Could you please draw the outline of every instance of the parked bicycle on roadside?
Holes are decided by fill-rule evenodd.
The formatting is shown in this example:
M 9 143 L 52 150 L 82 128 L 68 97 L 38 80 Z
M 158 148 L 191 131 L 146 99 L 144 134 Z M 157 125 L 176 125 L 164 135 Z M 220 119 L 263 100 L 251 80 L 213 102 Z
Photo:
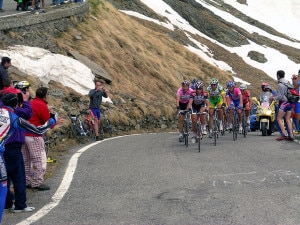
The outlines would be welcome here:
M 105 111 L 109 111 L 109 109 L 100 108 L 102 109 L 100 109 L 101 115 L 101 120 L 99 128 L 99 134 L 102 139 L 106 138 L 104 133 L 108 133 L 111 137 L 113 132 L 114 132 L 114 128 L 106 113 L 105 112 Z
M 95 140 L 95 134 L 93 126 L 93 121 L 90 110 L 89 109 L 85 109 L 81 111 L 80 112 L 80 113 L 76 115 L 72 114 L 68 114 L 69 117 L 71 121 L 71 129 L 73 134 L 77 139 L 79 142 L 83 144 L 88 142 L 91 141 Z

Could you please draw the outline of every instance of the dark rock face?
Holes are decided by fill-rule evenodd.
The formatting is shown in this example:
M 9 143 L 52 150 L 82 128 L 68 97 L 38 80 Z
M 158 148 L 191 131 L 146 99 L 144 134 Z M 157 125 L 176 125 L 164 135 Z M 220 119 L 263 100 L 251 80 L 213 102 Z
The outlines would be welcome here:
M 247 56 L 251 58 L 251 59 L 260 63 L 264 63 L 268 61 L 265 57 L 264 54 L 254 51 L 250 51 Z

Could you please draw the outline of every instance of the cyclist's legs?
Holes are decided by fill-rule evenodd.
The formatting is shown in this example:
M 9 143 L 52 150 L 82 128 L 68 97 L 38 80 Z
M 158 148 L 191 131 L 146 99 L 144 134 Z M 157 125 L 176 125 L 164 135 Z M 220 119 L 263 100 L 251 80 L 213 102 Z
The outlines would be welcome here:
M 234 106 L 237 110 L 239 124 L 241 127 L 242 123 L 242 111 L 239 107 L 239 105 L 240 101 L 238 99 L 237 101 L 233 101 Z
M 216 102 L 216 100 L 209 99 L 210 104 L 209 113 L 209 129 L 212 130 L 213 123 L 213 119 L 214 109 L 217 104 L 218 104 L 219 100 L 218 98 Z
M 250 115 L 250 102 L 248 102 L 243 105 L 243 106 L 245 110 L 245 116 L 248 118 Z
M 191 120 L 192 118 L 192 130 L 194 133 L 195 135 L 197 132 L 197 116 L 196 112 L 198 112 L 196 110 L 192 109 Z
M 184 115 L 183 115 L 179 113 L 178 118 L 178 129 L 180 134 L 183 134 L 183 125 Z M 186 110 L 187 106 L 187 103 L 179 103 L 179 110 Z
M 206 120 L 206 115 L 201 115 L 200 118 L 202 126 L 205 128 L 206 126 L 207 121 Z M 203 113 L 205 109 L 204 104 L 200 109 L 200 113 Z
M 90 109 L 94 118 L 94 129 L 96 138 L 98 135 L 99 137 L 99 133 L 100 119 L 100 109 L 98 108 L 99 109 L 95 108 L 92 108 Z
M 224 113 L 222 109 L 223 99 L 222 99 L 217 103 L 218 111 L 218 117 L 219 121 L 222 121 L 223 119 L 223 115 Z

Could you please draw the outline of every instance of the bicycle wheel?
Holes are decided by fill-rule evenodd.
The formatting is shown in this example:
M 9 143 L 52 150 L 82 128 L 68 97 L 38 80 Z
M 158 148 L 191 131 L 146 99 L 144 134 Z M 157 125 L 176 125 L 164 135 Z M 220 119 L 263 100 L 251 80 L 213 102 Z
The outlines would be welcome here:
M 197 125 L 197 132 L 198 146 L 198 151 L 200 152 L 201 145 L 202 131 L 201 127 L 201 123 L 198 122 Z
M 78 120 L 74 121 L 71 124 L 71 129 L 73 134 L 80 143 L 85 143 L 83 136 L 83 134 L 80 128 L 80 125 Z
M 213 130 L 214 145 L 216 146 L 217 139 L 218 137 L 217 138 L 218 132 L 218 126 L 216 118 L 214 121 Z
M 100 123 L 98 134 L 99 132 L 99 135 L 100 139 L 104 139 L 105 137 L 104 133 L 104 129 L 102 123 Z
M 185 146 L 188 147 L 188 143 L 189 129 L 189 119 L 187 118 L 186 117 L 184 121 L 185 127 L 184 126 L 185 131 L 184 129 L 184 134 Z
M 243 133 L 245 139 L 247 135 L 247 120 L 245 116 L 243 115 L 242 127 L 243 131 L 242 133 Z
M 111 135 L 112 137 L 113 129 L 112 125 L 108 118 L 105 118 L 104 120 L 105 126 L 105 130 L 108 134 L 109 132 L 110 137 Z
M 238 125 L 238 120 L 236 112 L 234 112 L 233 119 L 233 140 L 236 141 L 237 139 Z

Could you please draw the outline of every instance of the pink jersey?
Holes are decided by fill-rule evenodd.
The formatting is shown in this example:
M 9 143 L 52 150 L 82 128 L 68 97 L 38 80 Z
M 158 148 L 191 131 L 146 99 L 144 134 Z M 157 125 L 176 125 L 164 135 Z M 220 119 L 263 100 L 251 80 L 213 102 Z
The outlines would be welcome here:
M 182 103 L 188 103 L 190 98 L 191 93 L 195 91 L 194 90 L 190 88 L 185 92 L 184 93 L 182 88 L 179 88 L 177 91 L 176 96 L 180 96 L 179 102 Z
M 233 93 L 232 93 L 228 90 L 227 89 L 226 96 L 227 97 L 231 97 L 229 98 L 233 101 L 237 101 L 239 100 L 239 96 L 241 93 L 240 89 L 235 87 L 233 91 Z

